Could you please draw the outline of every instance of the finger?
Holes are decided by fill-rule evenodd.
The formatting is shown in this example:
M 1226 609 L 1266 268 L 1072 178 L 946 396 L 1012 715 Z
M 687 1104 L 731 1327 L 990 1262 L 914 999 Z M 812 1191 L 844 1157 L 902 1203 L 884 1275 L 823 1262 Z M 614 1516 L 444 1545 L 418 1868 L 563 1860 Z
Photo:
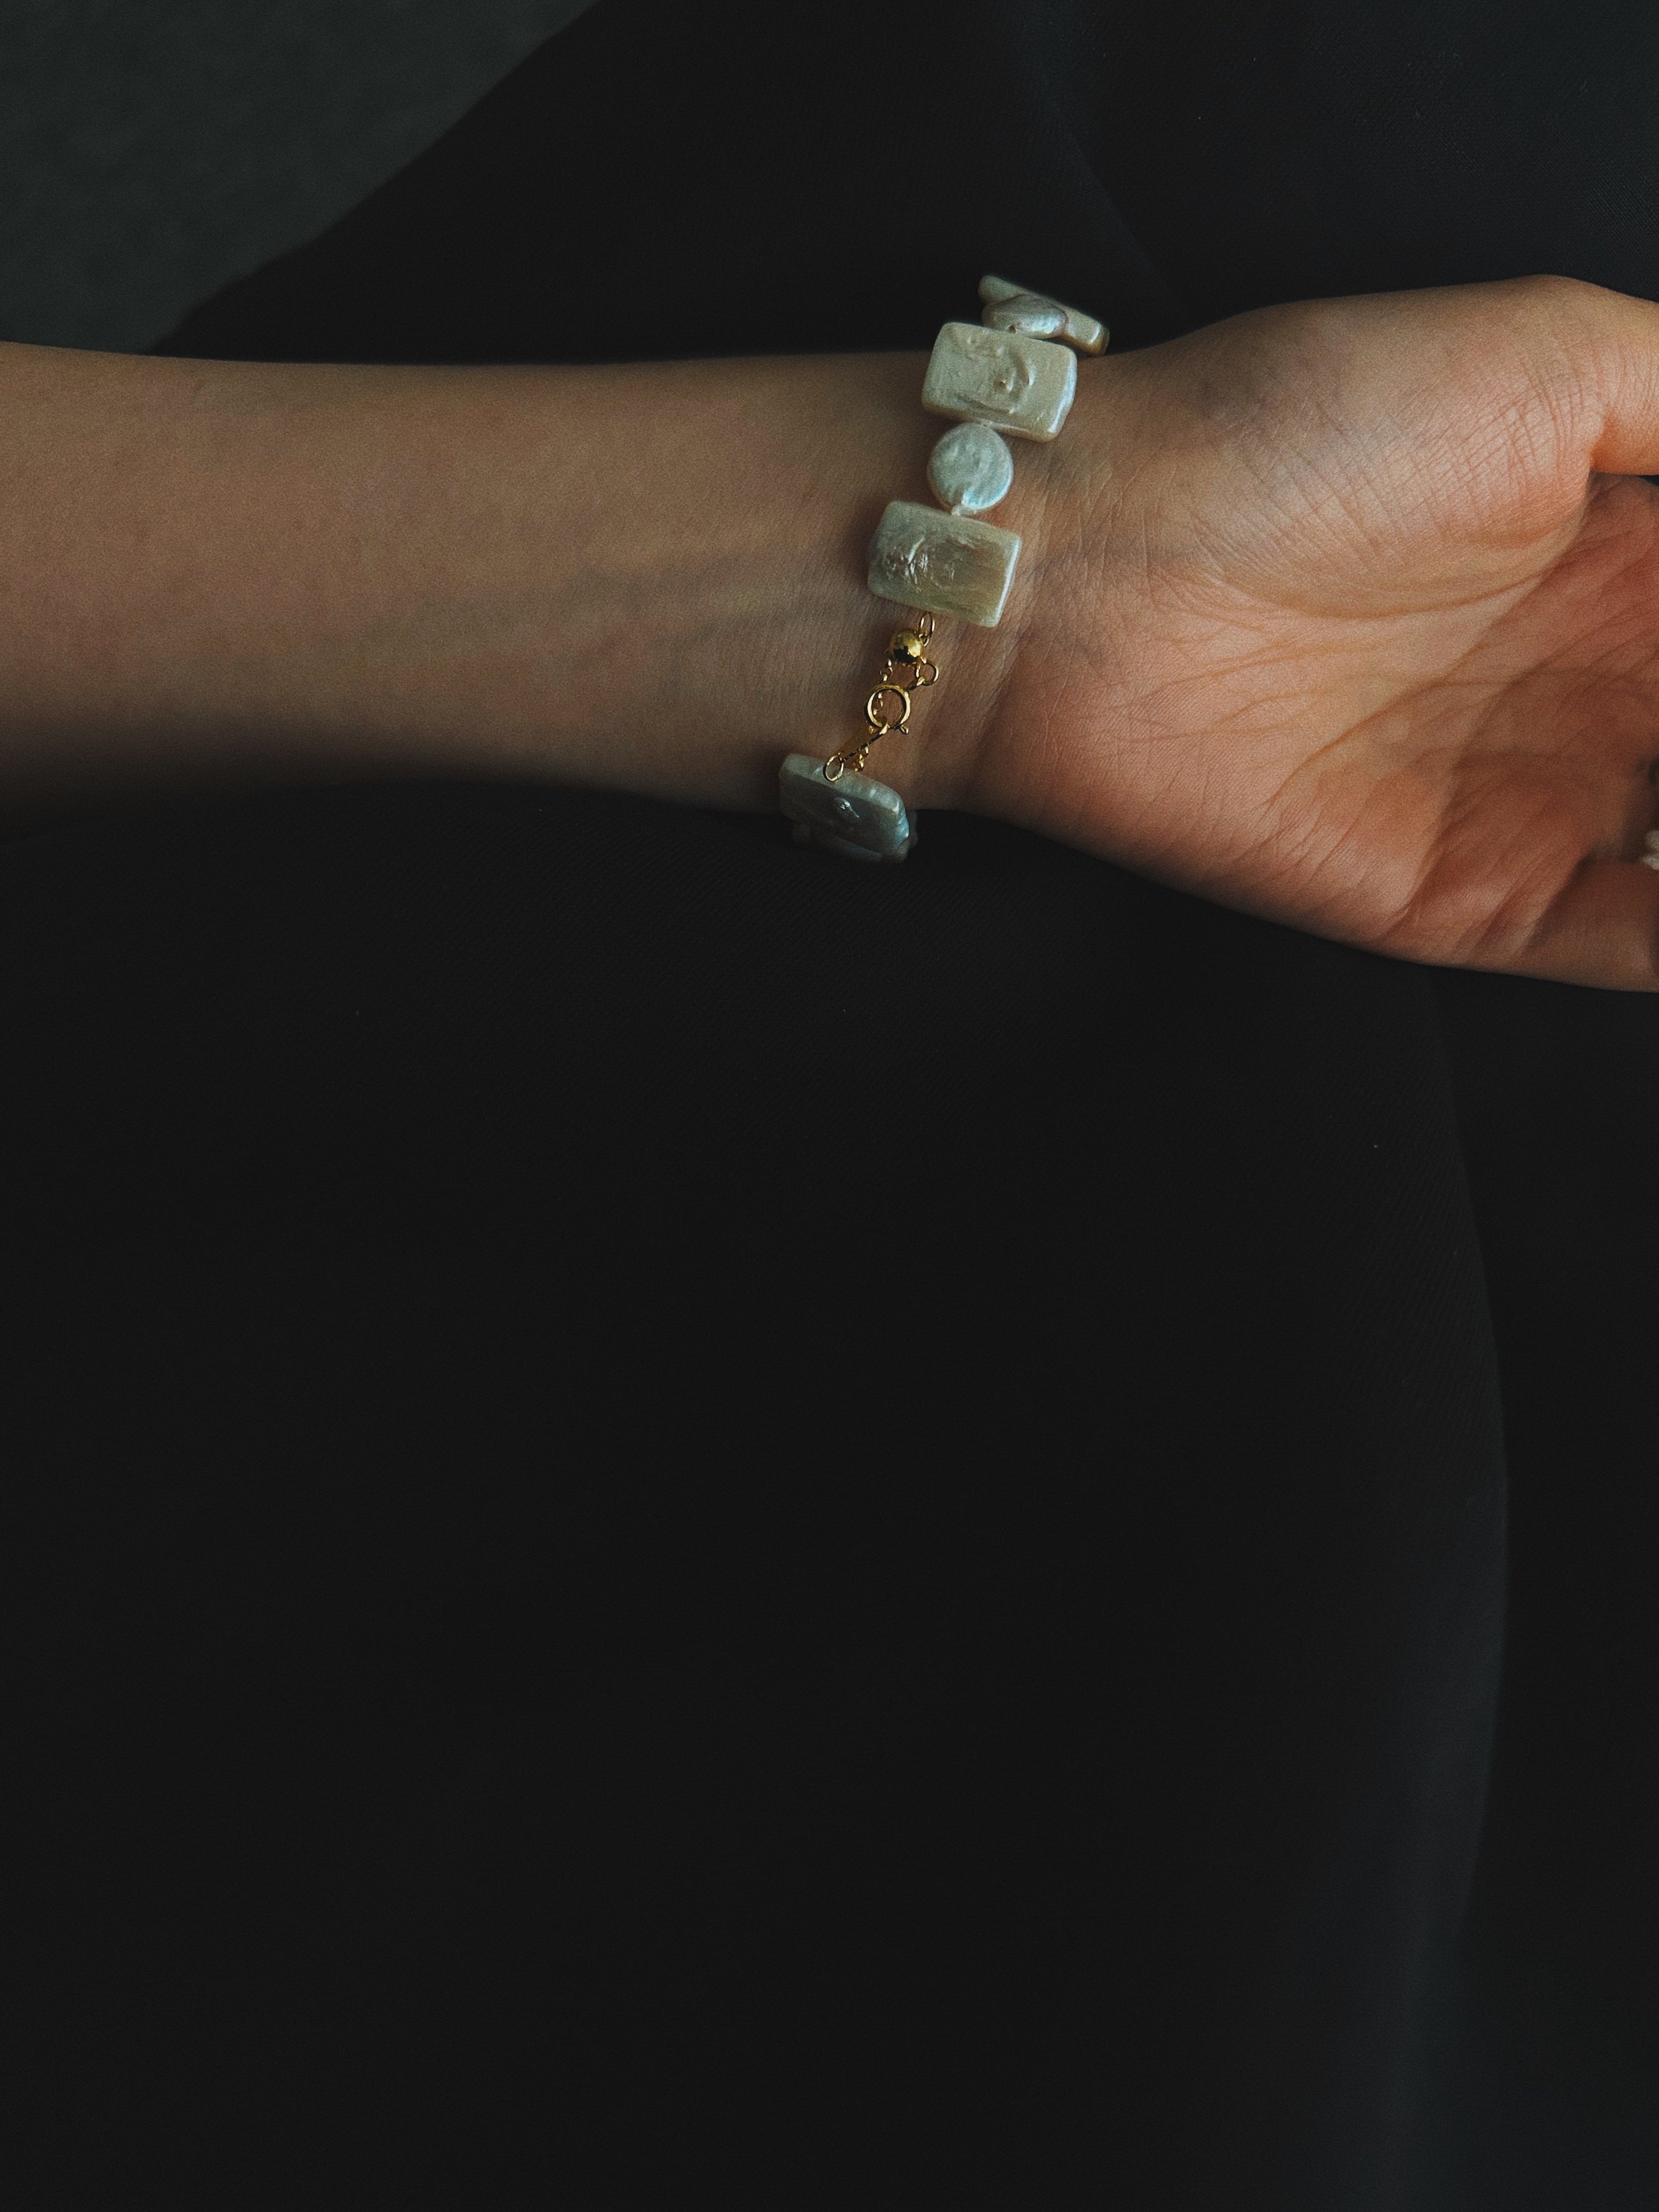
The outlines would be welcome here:
M 1494 947 L 1494 957 L 1468 963 L 1553 980 L 1623 990 L 1659 992 L 1659 872 L 1635 861 L 1594 860 L 1585 861 L 1554 901 L 1528 940 L 1516 948 L 1511 957 Z

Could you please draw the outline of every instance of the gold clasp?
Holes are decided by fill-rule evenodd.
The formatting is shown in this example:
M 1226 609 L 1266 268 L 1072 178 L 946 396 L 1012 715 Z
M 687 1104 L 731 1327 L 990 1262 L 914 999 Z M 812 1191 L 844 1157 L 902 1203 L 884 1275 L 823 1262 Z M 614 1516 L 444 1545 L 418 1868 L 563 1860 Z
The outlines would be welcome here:
M 867 696 L 865 711 L 867 730 L 859 739 L 832 754 L 824 763 L 824 780 L 835 783 L 849 766 L 861 773 L 870 748 L 878 738 L 908 728 L 913 692 L 936 683 L 939 671 L 926 651 L 934 634 L 935 617 L 930 612 L 921 613 L 915 625 L 896 630 L 890 641 L 882 679 Z M 884 702 L 896 702 L 896 713 L 893 712 Z
M 866 713 L 872 739 L 904 729 L 908 725 L 910 710 L 910 687 L 889 680 L 878 684 L 871 693 L 866 700 Z M 878 702 L 884 698 L 893 698 L 899 703 L 896 716 L 887 715 L 879 710 Z

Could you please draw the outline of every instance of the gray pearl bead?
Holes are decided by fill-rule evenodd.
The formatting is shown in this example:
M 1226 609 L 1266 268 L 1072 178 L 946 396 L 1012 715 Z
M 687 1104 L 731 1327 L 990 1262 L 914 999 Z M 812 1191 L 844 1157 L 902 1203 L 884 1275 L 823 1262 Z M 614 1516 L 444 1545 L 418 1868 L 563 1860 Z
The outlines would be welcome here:
M 1007 494 L 1013 478 L 1013 459 L 1010 447 L 997 430 L 982 422 L 965 422 L 946 432 L 936 444 L 928 465 L 928 483 L 940 502 L 953 512 L 971 514 L 994 508 Z

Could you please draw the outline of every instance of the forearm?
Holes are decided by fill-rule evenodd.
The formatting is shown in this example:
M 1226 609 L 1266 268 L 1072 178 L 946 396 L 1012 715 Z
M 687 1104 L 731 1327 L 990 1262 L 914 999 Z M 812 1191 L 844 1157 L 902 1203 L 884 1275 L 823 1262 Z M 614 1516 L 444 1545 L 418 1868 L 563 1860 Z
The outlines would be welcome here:
M 874 602 L 862 581 L 864 545 L 887 498 L 920 495 L 937 426 L 918 407 L 922 356 L 885 355 L 565 368 L 390 368 L 202 362 L 0 346 L 0 791 L 56 793 L 100 785 L 417 773 L 513 775 L 605 785 L 719 805 L 769 804 L 781 754 L 845 742 L 898 611 Z M 913 735 L 884 741 L 881 772 L 939 801 L 960 782 L 1015 641 L 1008 624 L 991 633 L 952 624 L 947 672 Z

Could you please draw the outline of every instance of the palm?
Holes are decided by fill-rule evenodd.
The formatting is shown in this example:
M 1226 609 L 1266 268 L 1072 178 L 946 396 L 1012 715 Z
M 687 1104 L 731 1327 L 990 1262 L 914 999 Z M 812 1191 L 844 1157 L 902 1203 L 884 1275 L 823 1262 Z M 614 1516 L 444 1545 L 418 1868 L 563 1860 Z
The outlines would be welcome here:
M 1639 477 L 1595 471 L 1633 465 L 1603 387 L 1624 369 L 1597 332 L 1576 345 L 1577 306 L 1619 300 L 1594 288 L 1524 283 L 1271 309 L 1113 363 L 1078 403 L 1084 434 L 1070 458 L 1054 449 L 1042 601 L 980 760 L 978 796 L 1000 811 L 1241 908 L 1409 957 L 1643 988 L 1659 983 L 1659 875 L 1634 864 L 1656 811 L 1650 767 L 1659 756 L 1659 494 Z

